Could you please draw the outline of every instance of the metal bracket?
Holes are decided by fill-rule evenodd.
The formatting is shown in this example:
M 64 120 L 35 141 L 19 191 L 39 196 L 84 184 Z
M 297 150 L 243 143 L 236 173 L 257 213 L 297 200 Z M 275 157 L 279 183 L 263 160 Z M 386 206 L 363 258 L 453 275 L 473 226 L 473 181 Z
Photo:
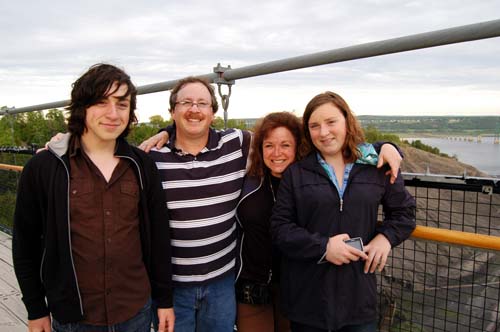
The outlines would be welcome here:
M 482 188 L 482 193 L 489 195 L 493 195 L 493 186 L 483 185 Z
M 230 65 L 229 65 L 226 67 L 221 66 L 221 65 L 219 62 L 216 67 L 213 68 L 213 72 L 218 74 L 218 77 L 213 80 L 214 83 L 220 85 L 218 84 L 233 85 L 235 84 L 235 81 L 233 80 L 226 80 L 223 76 L 224 72 L 232 69 Z
M 219 62 L 216 67 L 213 68 L 213 71 L 219 75 L 213 80 L 215 84 L 217 84 L 218 88 L 218 92 L 221 99 L 221 103 L 224 111 L 223 115 L 224 117 L 224 129 L 227 129 L 227 110 L 229 106 L 229 101 L 231 94 L 231 87 L 235 84 L 235 80 L 226 80 L 223 76 L 224 72 L 231 69 L 231 67 L 222 67 Z M 228 85 L 228 93 L 223 95 L 221 87 L 223 85 Z
M 9 115 L 13 114 L 10 112 L 15 110 L 15 107 L 6 107 L 2 109 L 0 109 L 0 115 Z

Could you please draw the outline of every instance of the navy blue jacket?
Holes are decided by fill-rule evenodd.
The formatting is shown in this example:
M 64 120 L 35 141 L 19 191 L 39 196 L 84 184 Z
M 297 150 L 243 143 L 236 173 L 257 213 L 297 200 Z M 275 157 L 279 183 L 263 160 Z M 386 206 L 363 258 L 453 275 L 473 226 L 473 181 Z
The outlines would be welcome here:
M 51 313 L 61 323 L 76 322 L 83 319 L 83 310 L 72 257 L 69 210 L 69 184 L 70 166 L 67 152 L 68 136 L 66 140 L 49 144 L 49 151 L 43 151 L 33 157 L 24 168 L 19 182 L 14 221 L 13 239 L 12 243 L 14 268 L 23 296 L 23 300 L 28 312 L 28 319 L 32 320 L 43 317 Z M 140 226 L 143 260 L 149 275 L 152 291 L 152 297 L 158 302 L 160 307 L 172 307 L 171 254 L 168 215 L 165 196 L 155 164 L 144 152 L 131 146 L 124 140 L 118 140 L 115 155 L 131 161 L 140 187 Z
M 363 273 L 364 261 L 359 261 L 339 266 L 329 263 L 317 264 L 325 252 L 329 237 L 346 232 L 351 238 L 360 236 L 367 245 L 378 233 L 384 234 L 393 247 L 408 238 L 415 227 L 415 201 L 405 188 L 401 174 L 394 185 L 390 185 L 388 176 L 384 174 L 387 168 L 378 169 L 374 166 L 355 164 L 351 170 L 344 194 L 342 210 L 338 192 L 325 171 L 317 160 L 316 154 L 312 153 L 304 159 L 290 166 L 283 175 L 271 221 L 271 229 L 274 243 L 282 252 L 281 285 L 282 306 L 286 317 L 292 321 L 319 328 L 336 330 L 346 325 L 353 325 L 376 321 L 376 278 L 374 274 Z M 381 224 L 377 225 L 377 212 L 380 203 L 383 207 L 385 221 Z

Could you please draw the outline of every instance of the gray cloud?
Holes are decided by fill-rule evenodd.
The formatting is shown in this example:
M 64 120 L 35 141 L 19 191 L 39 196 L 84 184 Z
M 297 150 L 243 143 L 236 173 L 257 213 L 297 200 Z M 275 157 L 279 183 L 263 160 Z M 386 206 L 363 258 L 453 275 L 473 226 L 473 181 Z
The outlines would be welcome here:
M 209 2 L 198 0 L 176 1 L 152 1 L 125 3 L 121 1 L 60 1 L 42 2 L 32 1 L 2 3 L 0 66 L 0 105 L 21 106 L 67 98 L 71 82 L 93 63 L 102 61 L 115 63 L 125 68 L 139 85 L 174 79 L 188 75 L 208 73 L 218 62 L 235 68 L 305 54 L 495 19 L 500 11 L 500 1 L 467 2 L 455 0 L 433 1 L 395 1 L 389 0 L 341 1 L 223 1 Z M 236 88 L 258 89 L 262 100 L 275 96 L 274 88 L 289 90 L 291 94 L 299 94 L 295 89 L 311 87 L 324 90 L 333 87 L 349 89 L 387 91 L 402 89 L 455 88 L 490 91 L 500 91 L 500 64 L 496 58 L 500 51 L 499 38 L 316 67 L 250 79 L 245 82 L 237 82 Z M 302 104 L 290 107 L 302 109 Z M 500 99 L 492 99 L 491 103 L 500 102 Z M 262 107 L 261 112 L 273 110 Z

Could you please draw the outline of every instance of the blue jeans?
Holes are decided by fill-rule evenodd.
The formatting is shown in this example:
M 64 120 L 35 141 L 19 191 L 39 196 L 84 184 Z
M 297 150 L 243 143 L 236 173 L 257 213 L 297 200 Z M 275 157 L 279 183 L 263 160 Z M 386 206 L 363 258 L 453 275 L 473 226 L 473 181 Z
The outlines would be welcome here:
M 291 322 L 291 331 L 294 332 L 376 332 L 377 328 L 377 323 L 375 322 L 367 323 L 358 325 L 354 325 L 344 326 L 343 328 L 336 330 L 329 330 L 312 327 L 295 322 Z
M 151 332 L 151 323 L 152 319 L 151 310 L 152 303 L 150 298 L 146 304 L 134 317 L 124 322 L 108 326 L 97 326 L 80 323 L 72 323 L 62 324 L 52 318 L 52 332 Z
M 234 273 L 219 279 L 213 281 L 206 285 L 183 287 L 175 287 L 173 293 L 175 320 L 175 332 L 233 332 L 236 314 L 236 305 L 234 283 Z M 155 331 L 157 331 L 157 321 L 156 310 L 153 310 L 153 320 L 155 327 Z

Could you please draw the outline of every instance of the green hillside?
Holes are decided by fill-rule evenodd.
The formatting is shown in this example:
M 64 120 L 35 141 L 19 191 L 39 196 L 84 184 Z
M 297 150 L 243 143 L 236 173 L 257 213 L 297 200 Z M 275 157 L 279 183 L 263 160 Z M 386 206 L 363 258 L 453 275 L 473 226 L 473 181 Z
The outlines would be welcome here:
M 446 134 L 489 135 L 496 135 L 500 134 L 500 116 L 359 116 L 358 118 L 364 128 L 372 126 L 383 132 L 388 132 L 409 134 L 416 133 L 424 133 L 438 135 Z

